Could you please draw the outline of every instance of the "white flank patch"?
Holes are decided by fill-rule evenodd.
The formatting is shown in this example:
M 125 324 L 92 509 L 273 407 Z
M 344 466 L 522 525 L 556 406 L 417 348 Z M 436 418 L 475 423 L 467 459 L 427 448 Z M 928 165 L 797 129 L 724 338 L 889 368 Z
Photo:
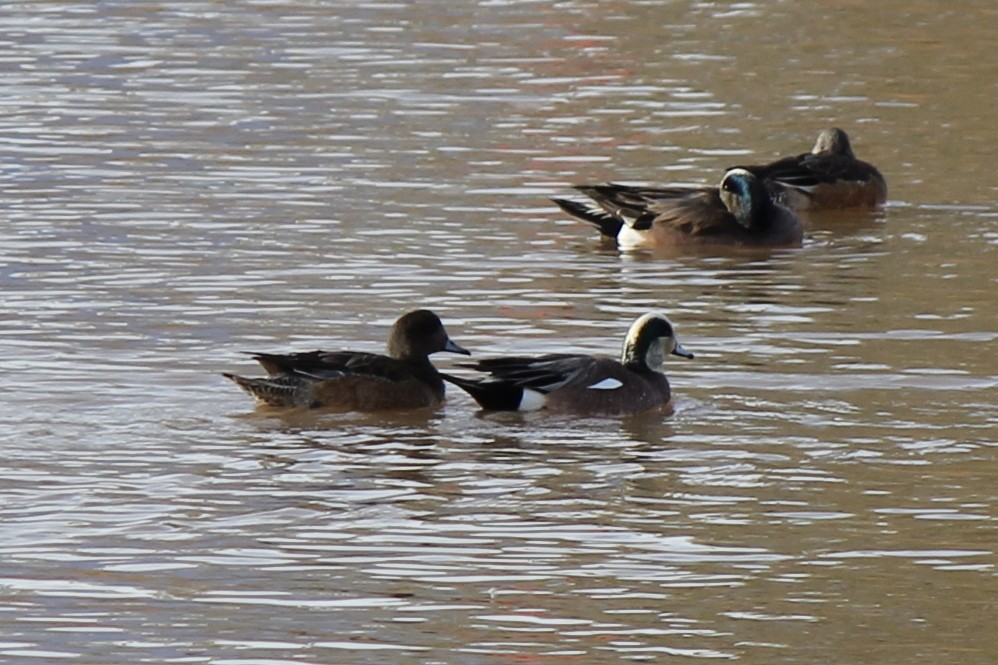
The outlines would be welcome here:
M 518 410 L 523 411 L 535 411 L 543 408 L 547 399 L 545 394 L 530 389 L 524 388 Z
M 614 390 L 623 386 L 622 382 L 614 378 L 607 378 L 589 386 L 588 389 L 603 390 Z
M 629 248 L 641 246 L 647 242 L 648 238 L 645 231 L 637 231 L 625 224 L 618 233 L 617 238 L 618 246 L 622 248 Z

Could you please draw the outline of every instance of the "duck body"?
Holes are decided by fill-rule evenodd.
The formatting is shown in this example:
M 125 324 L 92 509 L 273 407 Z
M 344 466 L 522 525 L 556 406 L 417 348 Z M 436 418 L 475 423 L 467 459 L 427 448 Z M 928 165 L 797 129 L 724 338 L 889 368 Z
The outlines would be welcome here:
M 419 408 L 436 405 L 443 401 L 445 393 L 444 383 L 435 367 L 429 362 L 411 362 L 373 353 L 346 351 L 331 352 L 317 351 L 283 354 L 254 353 L 250 355 L 270 373 L 267 378 L 247 378 L 229 374 L 224 374 L 260 402 L 270 406 L 370 411 Z
M 672 325 L 664 315 L 650 313 L 636 320 L 626 336 L 620 360 L 606 357 L 577 354 L 549 354 L 537 356 L 517 356 L 489 359 L 463 365 L 487 374 L 486 379 L 469 379 L 447 375 L 442 377 L 467 391 L 484 410 L 512 411 L 532 411 L 544 409 L 552 412 L 591 416 L 617 416 L 637 413 L 669 404 L 672 396 L 668 379 L 659 369 L 666 353 L 693 358 L 676 340 Z
M 856 158 L 847 133 L 837 128 L 830 128 L 819 133 L 811 152 L 780 159 L 764 165 L 732 167 L 750 172 L 763 181 L 773 200 L 795 210 L 814 210 L 875 207 L 887 202 L 887 185 L 883 176 L 874 165 Z
M 585 355 L 550 354 L 536 357 L 508 357 L 492 359 L 464 365 L 491 375 L 489 380 L 471 380 L 450 376 L 445 377 L 466 391 L 486 410 L 515 411 L 532 411 L 544 409 L 553 412 L 586 415 L 614 416 L 640 412 L 669 403 L 671 399 L 671 388 L 667 377 L 662 372 L 631 370 L 613 358 Z M 626 386 L 626 396 L 619 391 Z
M 262 404 L 278 407 L 327 408 L 340 410 L 377 411 L 430 407 L 441 403 L 445 395 L 445 386 L 440 374 L 427 357 L 438 350 L 470 355 L 467 351 L 450 340 L 437 316 L 427 310 L 418 310 L 402 316 L 394 325 L 389 339 L 387 355 L 357 351 L 313 351 L 282 354 L 266 353 L 251 353 L 269 375 L 262 378 L 249 378 L 227 373 L 223 374 Z
M 590 204 L 564 199 L 553 199 L 569 215 L 595 225 L 603 236 L 615 239 L 622 248 L 697 245 L 799 246 L 803 238 L 803 225 L 791 210 L 772 200 L 762 181 L 749 171 L 737 168 L 727 171 L 718 187 L 654 187 L 613 184 L 575 187 L 590 199 Z

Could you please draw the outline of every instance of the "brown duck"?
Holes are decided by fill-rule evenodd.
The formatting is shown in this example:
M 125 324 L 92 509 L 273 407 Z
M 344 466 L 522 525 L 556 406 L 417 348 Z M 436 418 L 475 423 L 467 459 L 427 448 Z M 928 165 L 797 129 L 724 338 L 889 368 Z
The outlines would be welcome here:
M 773 201 L 762 181 L 748 170 L 737 168 L 726 171 L 719 187 L 645 187 L 614 184 L 575 187 L 592 200 L 589 204 L 555 197 L 554 202 L 570 215 L 595 225 L 603 236 L 614 239 L 621 248 L 696 245 L 797 246 L 802 243 L 803 227 L 796 215 L 786 207 Z
M 470 355 L 468 351 L 450 340 L 437 314 L 427 310 L 416 310 L 403 315 L 393 324 L 387 346 L 387 355 L 356 351 L 315 351 L 284 354 L 256 353 L 251 354 L 269 374 L 266 378 L 247 378 L 227 373 L 223 374 L 261 403 L 279 407 L 329 408 L 341 410 L 374 411 L 428 407 L 440 404 L 444 400 L 445 387 L 440 375 L 429 359 L 429 355 L 441 351 Z
M 616 416 L 636 413 L 665 405 L 671 401 L 671 388 L 667 378 L 660 369 L 667 354 L 693 358 L 677 341 L 673 325 L 665 315 L 652 312 L 639 317 L 631 326 L 625 338 L 619 361 L 608 357 L 572 354 L 551 354 L 529 357 L 523 356 L 494 358 L 461 365 L 489 374 L 486 379 L 470 379 L 444 374 L 443 378 L 465 390 L 484 410 L 517 411 L 541 410 L 589 416 Z
M 886 203 L 887 187 L 885 179 L 876 167 L 855 157 L 847 132 L 837 128 L 828 128 L 819 133 L 811 152 L 780 159 L 766 165 L 734 167 L 749 171 L 762 180 L 773 199 L 795 210 L 814 210 L 862 207 L 870 208 Z

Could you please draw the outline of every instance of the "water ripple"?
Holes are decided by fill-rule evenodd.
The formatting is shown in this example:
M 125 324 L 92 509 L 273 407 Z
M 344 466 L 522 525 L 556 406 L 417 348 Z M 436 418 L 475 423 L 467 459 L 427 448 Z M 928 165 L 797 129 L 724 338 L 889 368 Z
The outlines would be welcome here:
M 3 69 L 0 348 L 4 373 L 0 446 L 1 657 L 14 661 L 279 663 L 351 660 L 385 664 L 535 658 L 652 660 L 664 657 L 763 660 L 942 660 L 956 649 L 968 665 L 993 661 L 993 638 L 966 619 L 966 609 L 991 603 L 995 400 L 993 187 L 946 174 L 986 171 L 992 159 L 991 87 L 978 46 L 989 43 L 986 21 L 967 22 L 928 3 L 877 6 L 861 21 L 847 11 L 784 3 L 662 8 L 650 3 L 518 2 L 216 3 L 194 0 L 182 3 L 22 3 L 5 6 L 0 38 Z M 479 413 L 467 395 L 451 390 L 446 406 L 425 412 L 375 415 L 258 411 L 218 373 L 257 370 L 240 351 L 350 347 L 379 352 L 395 316 L 417 305 L 438 310 L 453 337 L 481 357 L 509 353 L 617 353 L 629 321 L 649 308 L 667 311 L 695 360 L 668 359 L 675 409 L 616 420 Z M 806 244 L 799 250 L 618 251 L 600 244 L 593 230 L 561 216 L 548 199 L 584 182 L 713 183 L 726 165 L 805 150 L 818 126 L 847 126 L 861 155 L 881 165 L 891 183 L 891 204 L 869 215 L 808 215 Z M 789 45 L 794 61 L 774 69 L 771 48 Z M 845 30 L 801 32 L 816 20 Z

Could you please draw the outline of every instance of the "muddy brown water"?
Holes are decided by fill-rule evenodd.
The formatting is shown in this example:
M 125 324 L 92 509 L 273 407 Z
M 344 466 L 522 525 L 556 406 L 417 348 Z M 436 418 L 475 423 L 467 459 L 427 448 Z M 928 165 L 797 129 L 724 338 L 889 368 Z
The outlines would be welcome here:
M 991 2 L 758 3 L 652 2 L 146 2 L 22 2 L 0 7 L 0 312 L 0 601 L 0 661 L 14 663 L 584 663 L 736 660 L 744 663 L 995 662 L 998 316 L 993 43 L 998 16 Z M 669 358 L 675 411 L 608 420 L 480 414 L 462 393 L 435 411 L 389 415 L 260 412 L 218 372 L 254 370 L 240 351 L 381 346 L 392 319 L 417 305 L 435 308 L 455 340 L 479 354 L 562 350 L 615 353 L 630 320 L 651 308 L 667 311 L 694 360 Z M 890 183 L 890 203 L 878 212 L 810 216 L 804 248 L 775 251 L 617 252 L 546 200 L 579 182 L 714 183 L 725 166 L 804 151 L 826 125 L 846 128 L 860 157 L 879 165 Z

